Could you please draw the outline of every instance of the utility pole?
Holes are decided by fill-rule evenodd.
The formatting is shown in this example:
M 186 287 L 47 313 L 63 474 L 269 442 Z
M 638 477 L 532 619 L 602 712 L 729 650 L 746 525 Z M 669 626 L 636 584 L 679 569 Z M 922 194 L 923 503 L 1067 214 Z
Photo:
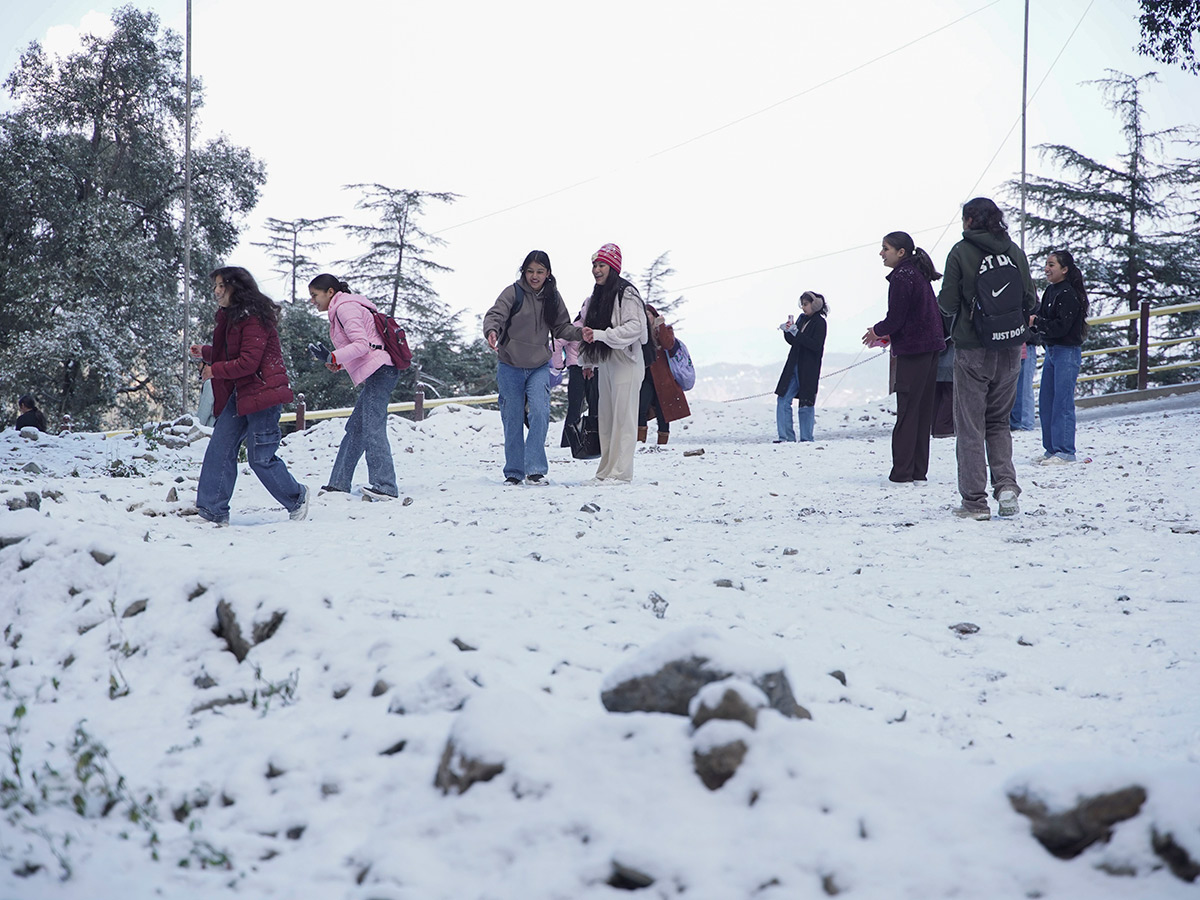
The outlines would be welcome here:
M 183 375 L 182 380 L 181 415 L 189 410 L 189 375 L 192 364 L 189 354 L 190 336 L 191 217 L 191 174 L 192 86 L 191 19 L 192 5 L 191 0 L 186 0 L 185 97 L 185 144 L 184 231 L 183 314 Z
M 1021 55 L 1021 252 L 1025 252 L 1025 113 L 1029 103 L 1028 98 L 1030 94 L 1030 0 L 1025 0 L 1025 53 Z

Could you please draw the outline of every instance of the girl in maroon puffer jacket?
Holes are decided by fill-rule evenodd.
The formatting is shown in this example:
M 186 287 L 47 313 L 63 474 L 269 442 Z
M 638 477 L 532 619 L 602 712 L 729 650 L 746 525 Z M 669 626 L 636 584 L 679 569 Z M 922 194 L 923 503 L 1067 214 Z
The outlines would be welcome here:
M 304 519 L 308 509 L 309 489 L 296 481 L 276 452 L 281 439 L 279 420 L 282 404 L 293 399 L 284 365 L 277 325 L 277 309 L 273 301 L 260 291 L 252 275 L 242 267 L 222 267 L 211 273 L 218 307 L 212 345 L 191 345 L 190 354 L 211 364 L 216 421 L 203 462 L 197 490 L 197 510 L 203 518 L 221 526 L 229 523 L 229 503 L 238 475 L 238 449 L 245 441 L 249 465 L 274 499 L 286 508 L 292 521 Z

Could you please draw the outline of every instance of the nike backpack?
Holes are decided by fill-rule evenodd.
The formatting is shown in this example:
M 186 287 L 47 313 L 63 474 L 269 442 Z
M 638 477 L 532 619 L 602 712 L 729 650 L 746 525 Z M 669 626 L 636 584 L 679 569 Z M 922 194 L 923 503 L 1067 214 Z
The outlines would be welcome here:
M 1025 342 L 1027 323 L 1023 311 L 1024 287 L 1021 271 L 1008 254 L 994 253 L 983 256 L 976 281 L 976 295 L 971 307 L 971 318 L 977 336 L 984 347 L 1006 346 Z

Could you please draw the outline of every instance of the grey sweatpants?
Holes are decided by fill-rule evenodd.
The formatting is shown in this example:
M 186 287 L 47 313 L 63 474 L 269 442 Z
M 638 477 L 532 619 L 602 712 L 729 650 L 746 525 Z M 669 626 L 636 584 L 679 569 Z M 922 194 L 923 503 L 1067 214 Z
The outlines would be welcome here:
M 958 486 L 964 509 L 989 509 L 987 500 L 988 470 L 990 466 L 993 496 L 997 498 L 1002 490 L 1011 489 L 1020 494 L 1012 457 L 1012 443 L 1009 418 L 1015 397 L 1020 370 L 1021 345 L 993 348 L 955 349 L 953 402 L 957 447 Z

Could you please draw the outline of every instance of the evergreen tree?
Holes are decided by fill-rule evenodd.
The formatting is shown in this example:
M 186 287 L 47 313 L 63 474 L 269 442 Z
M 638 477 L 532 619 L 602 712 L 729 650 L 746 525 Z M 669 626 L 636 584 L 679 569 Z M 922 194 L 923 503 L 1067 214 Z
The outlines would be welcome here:
M 0 390 L 10 396 L 30 391 L 53 421 L 69 414 L 79 427 L 138 422 L 180 407 L 182 336 L 182 287 L 185 88 L 180 37 L 169 30 L 160 31 L 157 15 L 125 6 L 114 12 L 111 37 L 84 36 L 80 51 L 53 61 L 36 42 L 28 47 L 4 83 L 16 106 L 0 118 Z M 265 178 L 261 162 L 223 137 L 193 149 L 193 288 L 198 297 L 211 296 L 208 272 L 237 244 L 238 218 L 254 206 Z M 202 106 L 202 84 L 193 80 L 193 107 Z
M 1030 255 L 1036 259 L 1057 248 L 1071 250 L 1088 286 L 1091 316 L 1138 310 L 1143 299 L 1155 306 L 1172 305 L 1194 300 L 1200 283 L 1200 259 L 1195 250 L 1200 233 L 1196 210 L 1200 204 L 1200 160 L 1167 156 L 1168 145 L 1194 149 L 1191 130 L 1180 127 L 1148 132 L 1142 102 L 1143 84 L 1156 79 L 1152 73 L 1137 77 L 1111 71 L 1109 77 L 1098 82 L 1108 106 L 1118 115 L 1128 150 L 1111 163 L 1099 162 L 1067 146 L 1052 144 L 1038 148 L 1068 176 L 1062 179 L 1034 175 L 1027 184 L 1027 230 L 1038 243 Z M 1126 324 L 1093 327 L 1084 349 L 1138 345 L 1139 329 L 1136 319 Z M 1151 318 L 1151 342 L 1197 332 L 1200 316 L 1191 314 Z M 1193 342 L 1151 349 L 1151 366 L 1200 357 L 1200 348 Z M 1137 368 L 1136 349 L 1124 353 L 1093 357 L 1092 372 Z M 1151 374 L 1155 381 L 1172 384 L 1185 377 L 1186 369 Z M 1016 195 L 1020 184 L 1012 182 L 1009 190 Z M 1121 385 L 1109 382 L 1108 390 L 1121 390 Z
M 1200 72 L 1200 63 L 1196 60 L 1193 42 L 1200 33 L 1200 4 L 1193 0 L 1139 0 L 1142 12 L 1139 18 L 1141 29 L 1141 40 L 1137 48 L 1138 53 L 1167 64 L 1177 64 L 1187 72 Z
M 355 208 L 371 213 L 374 220 L 365 224 L 348 223 L 342 226 L 347 233 L 366 248 L 358 257 L 340 263 L 348 267 L 348 281 L 365 286 L 361 290 L 379 304 L 380 308 L 404 323 L 405 327 L 419 331 L 424 326 L 430 326 L 445 315 L 446 310 L 429 281 L 429 274 L 451 270 L 428 257 L 429 247 L 445 245 L 445 241 L 424 231 L 418 223 L 426 205 L 429 201 L 450 203 L 457 199 L 457 194 L 392 188 L 379 184 L 357 184 L 346 187 L 361 192 Z
M 276 264 L 276 268 L 272 270 L 288 280 L 290 302 L 295 305 L 298 299 L 307 301 L 307 285 L 301 283 L 320 273 L 320 268 L 317 262 L 308 256 L 308 252 L 329 246 L 329 241 L 317 241 L 306 236 L 311 233 L 315 236 L 342 217 L 336 216 L 328 216 L 320 218 L 284 220 L 268 217 L 265 223 L 270 236 L 266 242 L 252 242 L 252 246 L 263 247 Z
M 429 279 L 430 275 L 451 270 L 429 257 L 430 248 L 446 243 L 421 228 L 419 220 L 429 202 L 453 203 L 458 194 L 391 188 L 377 183 L 347 186 L 361 194 L 355 208 L 372 213 L 373 221 L 364 224 L 346 223 L 342 229 L 366 247 L 358 257 L 338 263 L 347 268 L 347 280 L 385 312 L 395 317 L 406 330 L 414 353 L 413 366 L 402 375 L 397 391 L 402 399 L 411 399 L 418 379 L 431 383 L 436 394 L 444 396 L 495 392 L 494 356 L 481 339 L 464 345 L 457 326 L 462 311 L 454 312 L 439 298 Z
M 677 324 L 679 320 L 677 316 L 671 316 L 687 300 L 682 295 L 668 301 L 665 282 L 675 275 L 676 271 L 669 265 L 669 250 L 659 255 L 644 272 L 641 280 L 642 296 L 644 301 L 653 307 L 673 324 Z

